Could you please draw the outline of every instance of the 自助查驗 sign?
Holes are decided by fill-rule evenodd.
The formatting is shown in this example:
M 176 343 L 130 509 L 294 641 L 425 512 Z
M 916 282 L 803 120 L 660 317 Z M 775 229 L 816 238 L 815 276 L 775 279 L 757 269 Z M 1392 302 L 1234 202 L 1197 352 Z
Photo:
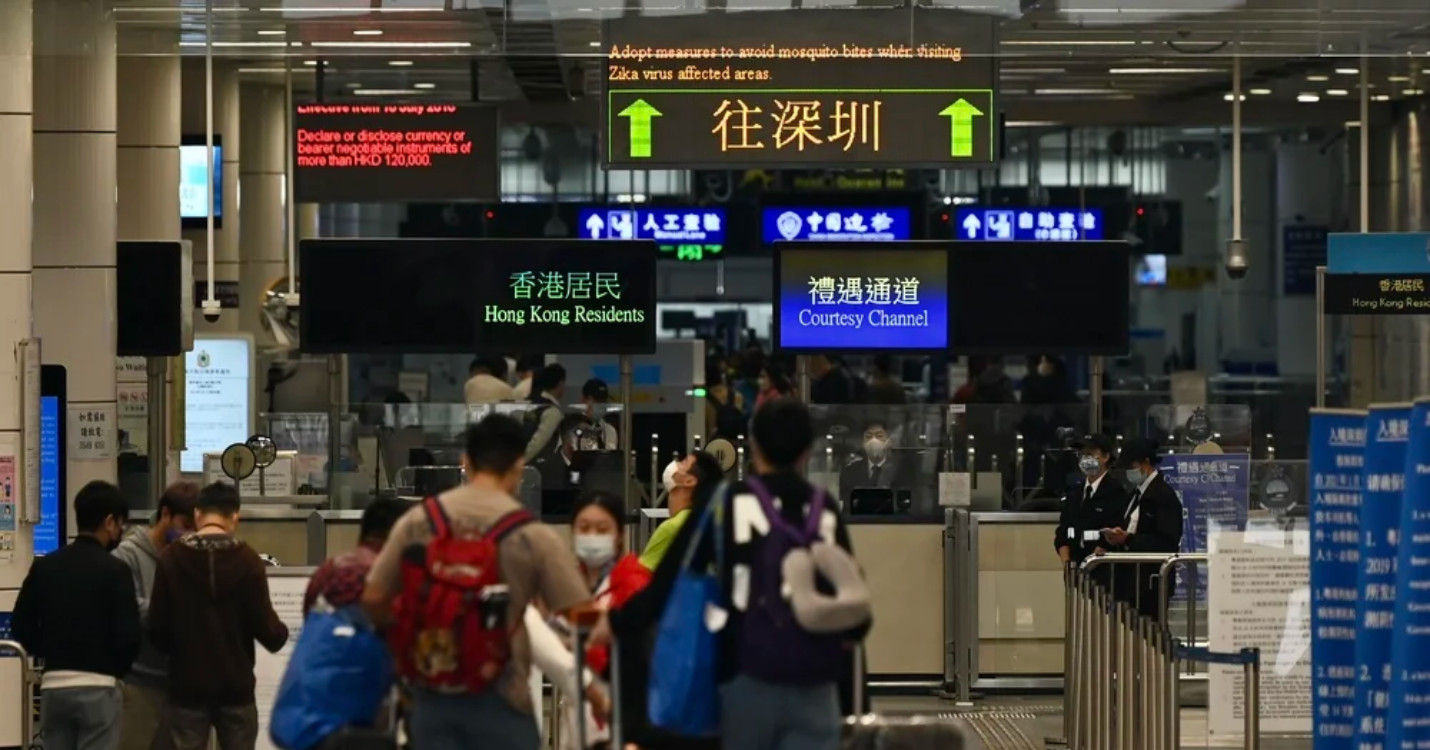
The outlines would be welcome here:
M 851 166 L 982 166 L 995 162 L 998 119 L 995 103 L 994 19 L 946 11 L 886 10 L 849 11 L 832 9 L 689 16 L 633 16 L 607 21 L 604 30 L 603 162 L 613 168 L 777 166 L 796 167 L 832 163 Z
M 775 246 L 774 339 L 777 348 L 789 352 L 812 351 L 923 351 L 948 349 L 949 337 L 948 266 L 946 248 L 938 245 L 815 245 L 811 243 L 782 243 Z
M 656 244 L 643 241 L 606 241 L 595 252 L 587 240 L 533 240 L 514 243 L 510 252 L 490 255 L 483 262 L 486 272 L 479 282 L 478 328 L 483 345 L 501 351 L 535 351 L 554 354 L 580 353 L 645 354 L 654 352 L 656 325 Z
M 1055 241 L 1102 240 L 1104 235 L 1103 214 L 1101 209 L 1044 208 L 1036 209 L 1011 209 L 965 206 L 957 208 L 954 216 L 955 236 L 961 241 Z

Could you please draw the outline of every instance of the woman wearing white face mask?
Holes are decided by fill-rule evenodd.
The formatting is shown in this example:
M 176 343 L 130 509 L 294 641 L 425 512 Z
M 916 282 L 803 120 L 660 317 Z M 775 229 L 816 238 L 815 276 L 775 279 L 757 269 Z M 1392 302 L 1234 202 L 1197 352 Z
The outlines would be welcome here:
M 619 499 L 607 493 L 593 492 L 582 497 L 576 505 L 571 525 L 574 550 L 598 606 L 607 609 L 620 606 L 649 582 L 651 575 L 634 554 L 625 551 L 624 507 Z M 575 658 L 571 650 L 570 627 L 558 618 L 548 621 L 529 611 L 525 623 L 530 633 L 534 659 L 549 674 L 571 675 L 572 679 L 552 679 L 566 696 L 562 713 L 561 750 L 586 750 L 609 740 L 609 726 L 605 721 L 610 708 L 607 694 L 609 653 L 605 647 L 588 648 L 585 655 L 588 686 L 584 700 L 587 748 L 579 748 L 577 743 L 576 702 L 569 695 L 574 686 Z

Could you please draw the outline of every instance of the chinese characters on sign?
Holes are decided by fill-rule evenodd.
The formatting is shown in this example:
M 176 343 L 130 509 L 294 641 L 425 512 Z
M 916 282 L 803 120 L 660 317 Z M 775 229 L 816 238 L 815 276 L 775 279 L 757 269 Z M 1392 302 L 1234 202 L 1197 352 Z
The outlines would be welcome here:
M 1327 242 L 1329 231 L 1327 227 L 1314 225 L 1288 225 L 1283 228 L 1282 242 L 1283 258 L 1283 293 L 1288 296 L 1295 295 L 1305 296 L 1314 295 L 1316 290 L 1316 268 L 1327 263 Z
M 1391 749 L 1425 746 L 1430 739 L 1430 723 L 1426 720 L 1430 705 L 1430 612 L 1430 550 L 1430 399 L 1421 398 L 1414 404 L 1406 424 L 1405 460 L 1398 523 L 1398 541 L 1391 655 L 1391 672 L 1388 693 L 1390 702 L 1384 747 Z
M 561 272 L 540 272 L 522 271 L 510 275 L 510 285 L 513 299 L 524 300 L 538 299 L 557 300 L 574 300 L 607 299 L 618 300 L 622 297 L 619 273 Z
M 726 232 L 726 214 L 723 208 L 692 209 L 688 208 L 582 208 L 577 217 L 584 238 L 595 240 L 652 240 L 657 242 L 662 255 L 672 255 L 678 260 L 698 261 L 710 256 L 717 256 L 723 252 Z
M 1367 315 L 1430 314 L 1430 274 L 1349 273 L 1345 274 L 1327 274 L 1325 281 L 1325 312 L 1329 314 Z
M 919 279 L 911 277 L 898 278 L 880 277 L 849 277 L 811 276 L 808 282 L 811 305 L 919 305 Z
M 115 457 L 116 443 L 115 427 L 117 410 L 115 403 L 95 405 L 70 405 L 68 409 L 67 422 L 68 456 L 69 460 L 111 460 Z
M 782 241 L 903 241 L 911 239 L 911 210 L 906 207 L 872 208 L 861 209 L 816 207 L 812 208 L 763 208 L 762 213 L 762 237 L 766 244 Z
M 769 113 L 759 106 L 752 106 L 741 98 L 722 100 L 713 114 L 717 122 L 710 131 L 718 136 L 720 150 L 761 149 L 771 146 L 775 149 L 793 148 L 802 152 L 808 147 L 831 145 L 847 153 L 857 143 L 874 152 L 880 151 L 881 141 L 880 137 L 883 102 L 877 99 L 872 102 L 835 101 L 828 115 L 829 130 L 824 129 L 825 118 L 821 110 L 823 102 L 816 100 L 775 99 Z
M 1159 467 L 1164 479 L 1177 493 L 1183 505 L 1184 515 L 1181 552 L 1206 552 L 1210 534 L 1219 531 L 1244 531 L 1247 524 L 1250 499 L 1250 456 L 1243 454 L 1228 454 L 1219 456 L 1179 455 L 1166 461 Z M 1192 591 L 1204 599 L 1207 587 L 1199 584 L 1204 573 L 1193 567 L 1181 572 L 1189 584 L 1177 588 L 1176 595 L 1180 598 Z
M 809 243 L 778 243 L 776 249 L 775 342 L 780 349 L 793 352 L 817 349 L 833 351 L 909 350 L 947 349 L 949 337 L 947 286 L 947 254 L 944 247 L 881 243 L 831 243 L 825 246 Z
M 954 214 L 957 238 L 966 241 L 1053 241 L 1102 240 L 1104 235 L 1103 214 L 1101 209 L 1044 208 L 1040 209 L 993 209 L 974 207 L 959 207 Z

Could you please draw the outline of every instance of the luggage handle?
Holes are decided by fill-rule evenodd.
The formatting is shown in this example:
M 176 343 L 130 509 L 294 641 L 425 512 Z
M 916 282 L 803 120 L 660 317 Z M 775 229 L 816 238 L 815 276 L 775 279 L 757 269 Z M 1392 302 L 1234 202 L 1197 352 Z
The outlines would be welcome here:
M 585 678 L 586 666 L 586 653 L 590 631 L 602 613 L 596 608 L 574 613 L 573 645 L 578 689 L 575 697 L 576 737 L 578 750 L 589 750 L 587 731 L 586 690 Z M 608 646 L 609 654 L 607 661 L 611 676 L 609 687 L 610 714 L 607 720 L 610 728 L 610 749 L 623 750 L 624 745 L 620 721 L 620 704 L 619 653 L 616 641 L 613 636 Z M 593 679 L 600 679 L 598 675 L 593 675 Z

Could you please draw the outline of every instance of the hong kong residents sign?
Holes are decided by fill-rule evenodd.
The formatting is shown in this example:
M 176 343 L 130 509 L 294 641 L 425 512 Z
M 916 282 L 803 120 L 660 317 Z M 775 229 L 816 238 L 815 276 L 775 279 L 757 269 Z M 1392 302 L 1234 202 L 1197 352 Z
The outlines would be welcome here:
M 498 351 L 525 351 L 551 353 L 649 354 L 655 351 L 657 243 L 637 241 L 593 241 L 576 239 L 491 242 L 484 264 L 486 272 L 479 282 L 479 330 L 482 347 Z
M 1363 234 L 1333 234 L 1329 236 L 1323 312 L 1329 314 L 1362 315 L 1430 315 L 1430 233 L 1367 233 Z

